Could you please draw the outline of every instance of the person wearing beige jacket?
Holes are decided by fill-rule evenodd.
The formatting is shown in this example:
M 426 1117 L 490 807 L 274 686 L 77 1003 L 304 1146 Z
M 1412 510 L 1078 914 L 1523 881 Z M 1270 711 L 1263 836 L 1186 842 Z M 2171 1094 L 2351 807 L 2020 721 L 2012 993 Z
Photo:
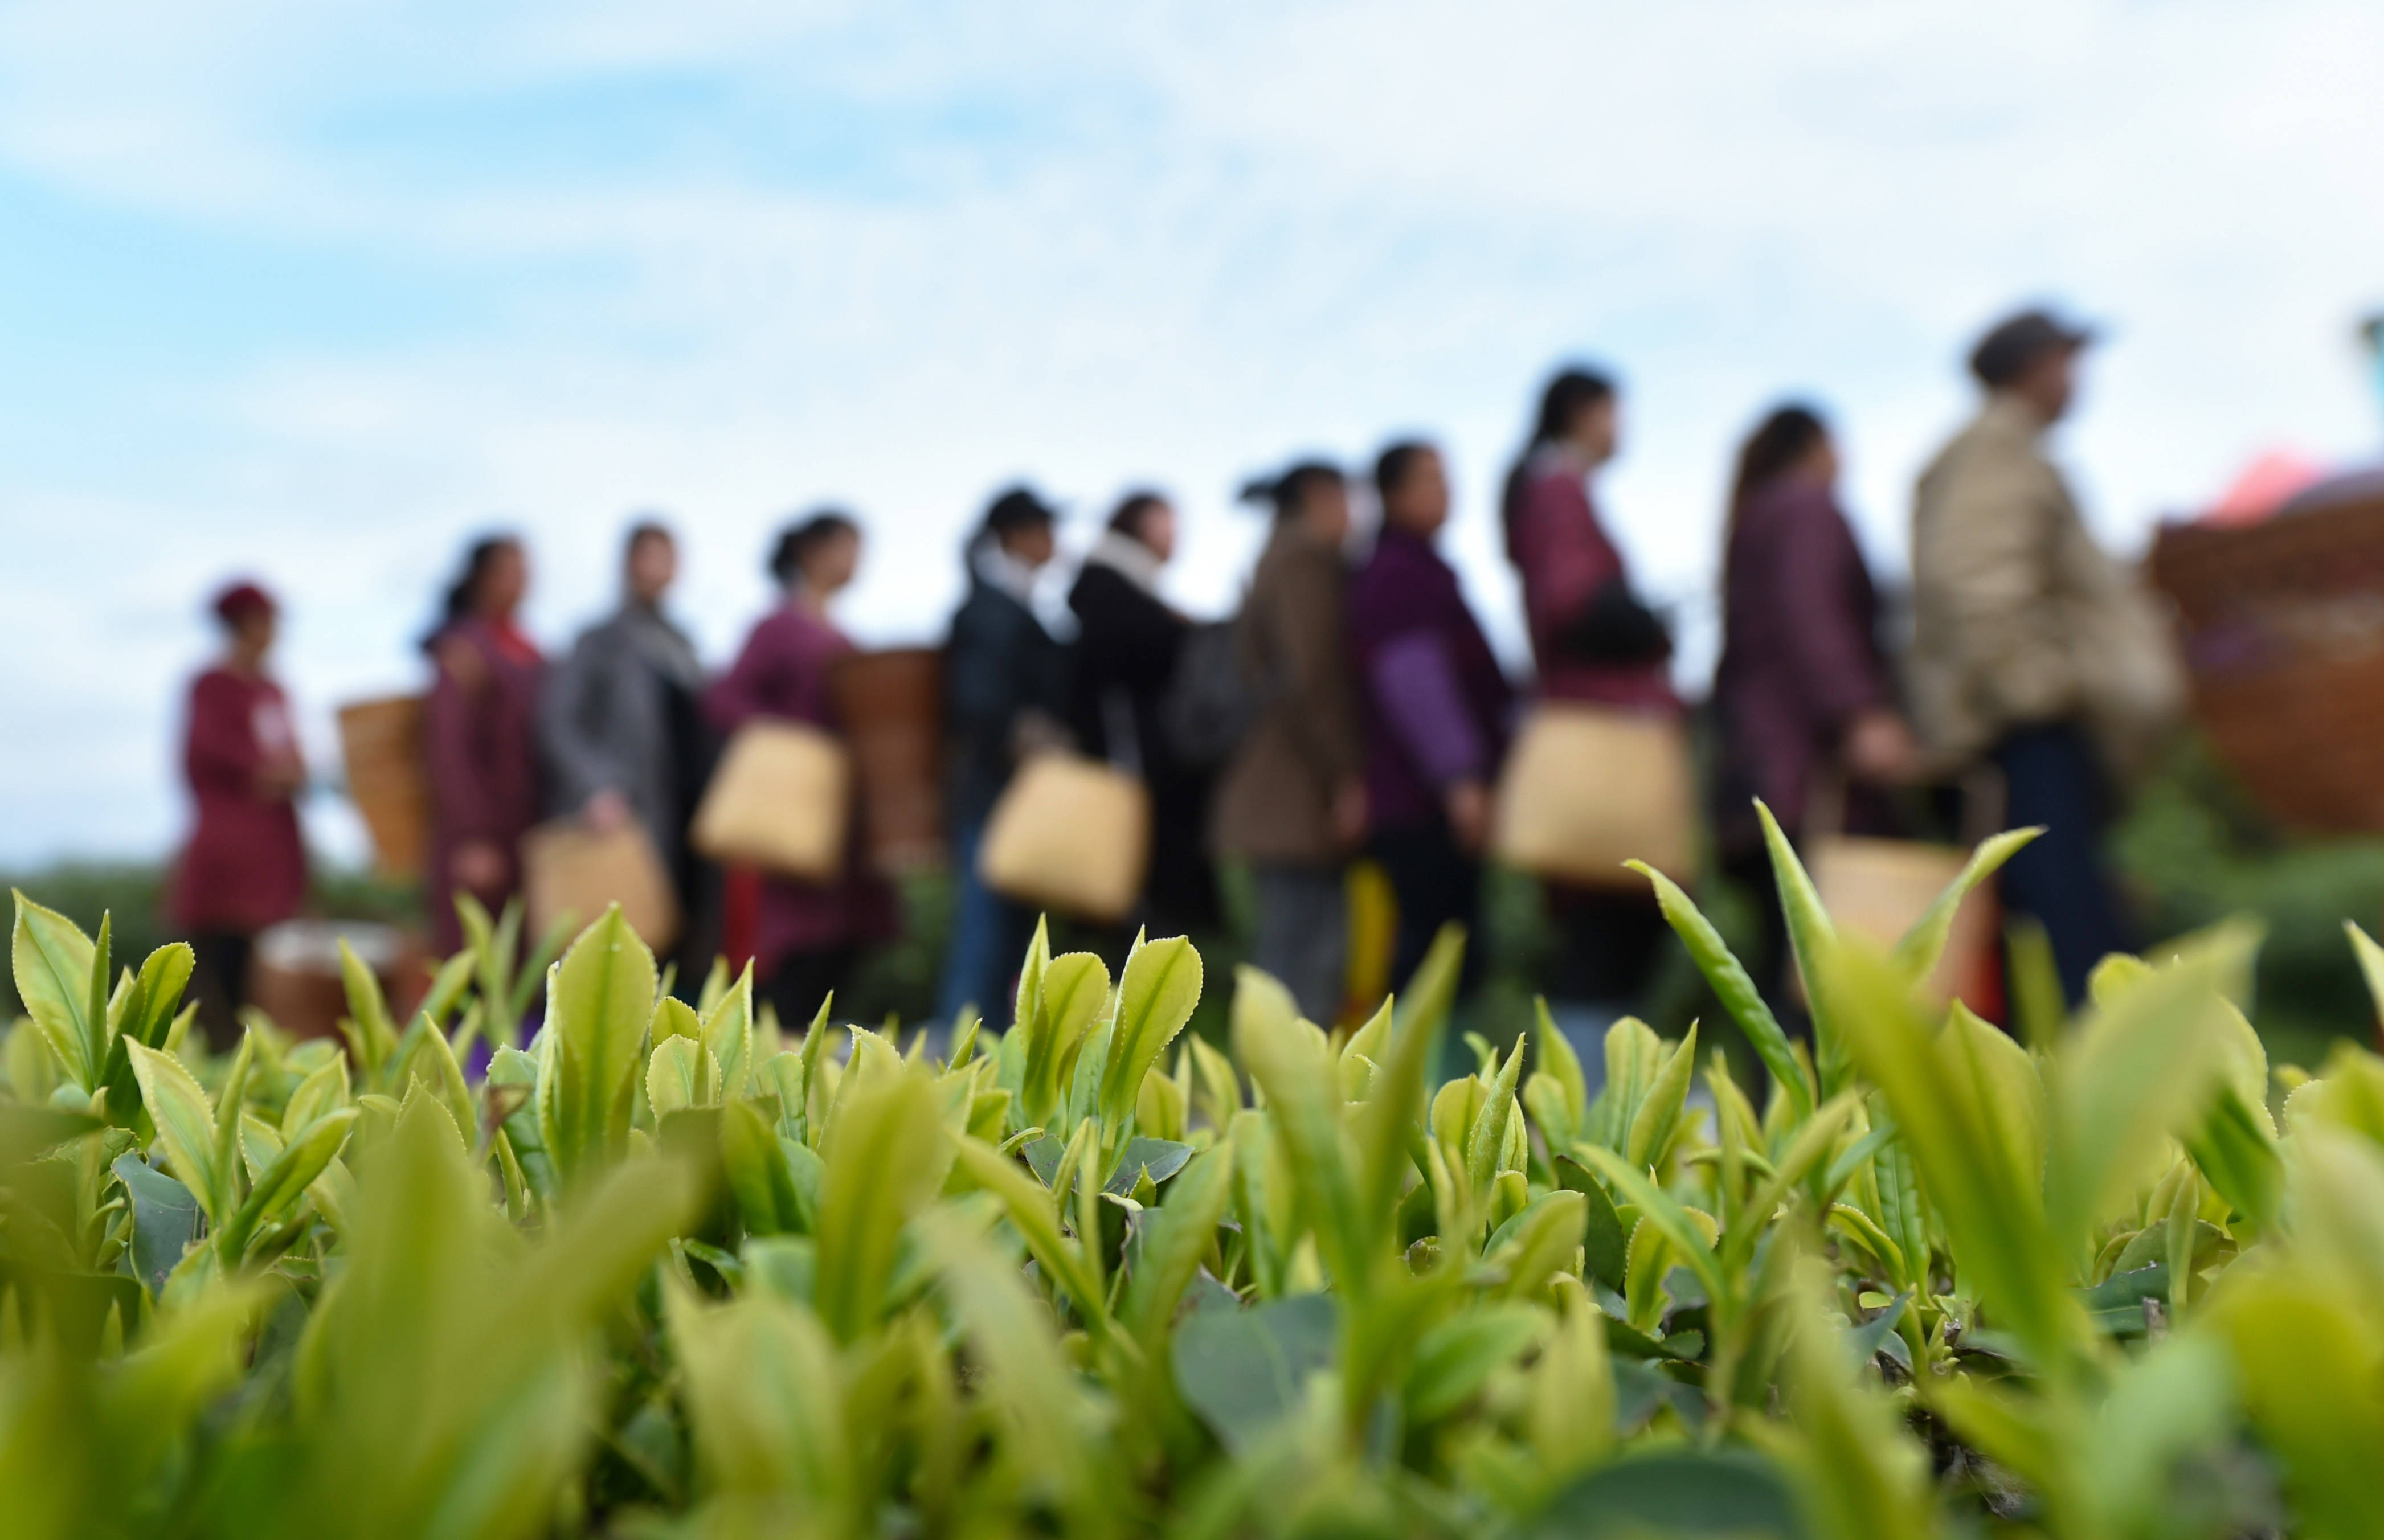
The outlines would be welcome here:
M 2033 310 L 1997 325 L 1974 349 L 1969 366 L 1987 392 L 1980 413 L 1939 454 L 1920 478 L 1915 501 L 1912 687 L 1916 721 L 1929 747 L 1949 764 L 1992 760 L 2006 778 L 2010 826 L 2042 826 L 2046 832 L 2006 867 L 2000 888 L 2005 906 L 2045 925 L 2067 995 L 2076 1003 L 2094 963 L 2129 940 L 2098 851 L 2117 787 L 2142 767 L 2181 703 L 2181 679 L 2165 625 L 2131 573 L 2094 543 L 2063 477 L 2043 453 L 2043 435 L 2069 410 L 2078 358 L 2092 334 Z
M 1221 857 L 1248 863 L 1258 912 L 1253 962 L 1286 985 L 1309 1018 L 1329 1025 L 1340 1016 L 1346 982 L 1345 869 L 1366 829 L 1365 752 L 1342 625 L 1345 570 L 1341 548 L 1350 525 L 1346 479 L 1334 466 L 1307 461 L 1246 490 L 1245 499 L 1271 505 L 1276 519 L 1235 626 L 1236 650 L 1258 710 L 1217 787 L 1211 812 L 1211 846 Z

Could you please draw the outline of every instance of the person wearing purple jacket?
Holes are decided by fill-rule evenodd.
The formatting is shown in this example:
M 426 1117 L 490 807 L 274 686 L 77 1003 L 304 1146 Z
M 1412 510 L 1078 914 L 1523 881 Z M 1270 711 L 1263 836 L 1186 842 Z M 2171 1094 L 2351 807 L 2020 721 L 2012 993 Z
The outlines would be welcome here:
M 1920 751 L 1896 706 L 1894 676 L 1880 640 L 1877 593 L 1835 493 L 1838 456 L 1827 427 L 1811 408 L 1789 404 L 1772 412 L 1745 441 L 1734 478 L 1723 573 L 1724 645 L 1711 696 L 1721 739 L 1717 822 L 1722 866 L 1755 895 L 1765 921 L 1758 953 L 1747 961 L 1757 986 L 1782 1004 L 1787 967 L 1785 925 L 1751 801 L 1760 796 L 1793 838 L 1801 840 L 1818 781 L 1828 776 L 1855 783 L 1842 808 L 1855 832 L 1894 833 L 1893 817 L 1874 789 L 1912 778 L 1919 768 Z
M 1388 876 L 1398 910 L 1392 976 L 1406 980 L 1444 923 L 1474 924 L 1490 817 L 1490 787 L 1507 743 L 1512 693 L 1451 569 L 1433 541 L 1449 515 L 1450 496 L 1442 456 L 1431 444 L 1405 440 L 1384 450 L 1374 467 L 1383 524 L 1372 555 L 1347 585 L 1346 620 L 1365 741 L 1370 849 Z M 1469 950 L 1469 975 L 1479 949 Z
M 463 938 L 454 900 L 468 892 L 493 913 L 520 890 L 520 840 L 540 816 L 542 801 L 535 718 L 545 665 L 539 649 L 517 626 L 516 615 L 529 581 L 526 551 L 515 536 L 492 536 L 470 547 L 463 572 L 447 594 L 441 624 L 424 643 L 438 670 L 424 708 L 424 744 L 432 806 L 431 863 L 426 884 L 434 944 L 442 954 L 459 950 Z

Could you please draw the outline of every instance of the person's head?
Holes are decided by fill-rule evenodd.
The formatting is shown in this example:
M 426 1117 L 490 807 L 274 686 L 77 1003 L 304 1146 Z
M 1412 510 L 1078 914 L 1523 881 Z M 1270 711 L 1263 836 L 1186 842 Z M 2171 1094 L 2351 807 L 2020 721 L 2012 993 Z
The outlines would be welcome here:
M 1603 373 L 1573 366 L 1557 374 L 1543 391 L 1529 445 L 1533 449 L 1547 445 L 1569 446 L 1591 466 L 1602 465 L 1615 454 L 1619 442 L 1619 396 L 1614 382 Z
M 1172 558 L 1177 535 L 1177 514 L 1172 503 L 1163 496 L 1151 491 L 1136 491 L 1123 498 L 1109 520 L 1109 529 L 1136 540 L 1163 563 Z
M 238 661 L 252 667 L 261 663 L 270 650 L 278 629 L 278 606 L 268 592 L 254 581 L 241 580 L 226 586 L 215 598 L 210 607 L 224 633 L 230 653 Z
M 1034 569 L 1048 564 L 1056 553 L 1057 510 L 1039 497 L 1032 489 L 1022 485 L 1003 491 L 989 505 L 981 527 L 981 537 L 994 540 L 1007 554 Z
M 1326 462 L 1300 461 L 1275 477 L 1257 478 L 1241 489 L 1240 501 L 1269 504 L 1277 522 L 1298 525 L 1323 542 L 1337 545 L 1347 538 L 1351 519 L 1347 484 L 1341 470 Z
M 446 591 L 444 615 L 450 623 L 467 618 L 508 619 L 515 613 L 528 590 L 528 568 L 525 549 L 517 536 L 504 534 L 483 537 L 468 547 L 461 572 Z
M 790 594 L 801 590 L 824 601 L 847 586 L 856 575 L 862 548 L 861 529 L 855 519 L 840 510 L 822 508 L 788 524 L 778 537 L 767 565 L 771 576 Z
M 2076 357 L 2094 339 L 2092 329 L 2065 322 L 2043 309 L 2030 309 L 2006 318 L 1989 330 L 1974 347 L 1968 363 L 1972 375 L 1991 392 L 2016 398 L 2027 404 L 2048 425 L 2066 415 L 2075 396 Z
M 1756 491 L 1791 476 L 1826 487 L 1834 483 L 1838 466 L 1834 444 L 1826 423 L 1813 409 L 1801 404 L 1787 404 L 1769 413 L 1742 444 L 1732 482 L 1732 507 L 1737 510 Z
M 677 552 L 674 535 L 664 525 L 650 519 L 634 524 L 627 538 L 624 561 L 625 588 L 632 602 L 649 606 L 657 604 L 675 580 L 677 569 Z
M 1443 459 L 1436 446 L 1421 440 L 1403 440 L 1387 446 L 1376 458 L 1373 477 L 1384 525 L 1429 539 L 1447 520 L 1450 498 Z

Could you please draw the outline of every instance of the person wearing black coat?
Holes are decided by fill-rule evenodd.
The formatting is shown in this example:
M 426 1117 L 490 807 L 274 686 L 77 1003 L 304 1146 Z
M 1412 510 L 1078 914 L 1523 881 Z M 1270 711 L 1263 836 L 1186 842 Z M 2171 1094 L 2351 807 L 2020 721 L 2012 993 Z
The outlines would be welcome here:
M 976 876 L 976 856 L 988 817 L 1024 751 L 1065 742 L 1069 671 L 1066 652 L 1036 615 L 1031 603 L 1037 576 L 1054 555 L 1056 512 L 1029 489 L 1019 486 L 998 496 L 968 546 L 969 590 L 954 618 L 945 653 L 945 727 L 950 770 L 949 807 L 954 867 L 953 924 L 936 1014 L 948 1026 L 963 1009 L 974 1005 L 990 1026 L 1006 1025 L 1012 1004 L 1007 985 L 1032 934 L 1033 916 L 1024 907 L 987 888 Z
M 1212 927 L 1219 918 L 1216 886 L 1205 839 L 1211 775 L 1177 755 L 1162 726 L 1162 706 L 1194 624 L 1166 602 L 1157 591 L 1158 576 L 1175 546 L 1176 512 L 1156 492 L 1137 491 L 1122 500 L 1103 535 L 1086 556 L 1067 601 L 1080 625 L 1071 722 L 1086 751 L 1144 780 L 1152 796 L 1153 838 L 1142 920 L 1154 935 L 1175 935 Z

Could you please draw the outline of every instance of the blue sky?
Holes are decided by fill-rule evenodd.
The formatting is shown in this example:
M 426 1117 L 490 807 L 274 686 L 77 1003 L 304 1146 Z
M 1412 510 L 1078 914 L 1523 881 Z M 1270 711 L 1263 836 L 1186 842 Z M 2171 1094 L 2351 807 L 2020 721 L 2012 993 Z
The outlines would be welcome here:
M 1299 451 L 1360 459 L 1393 431 L 1428 430 L 1450 444 L 1463 498 L 1453 542 L 1473 595 L 1510 646 L 1515 598 L 1488 527 L 1488 496 L 1539 376 L 1562 358 L 1602 360 L 1628 382 L 1628 442 L 1604 499 L 1645 585 L 1681 608 L 1692 676 L 1710 658 L 1709 591 L 1723 469 L 1734 437 L 1780 394 L 1813 395 L 1839 418 L 1850 463 L 1849 500 L 1876 562 L 1897 566 L 1910 477 L 1968 405 L 1956 362 L 1969 334 L 2013 301 L 2048 295 L 2107 321 L 2111 337 L 2061 447 L 2108 539 L 2139 546 L 2155 515 L 2205 501 L 2252 453 L 2281 443 L 2342 461 L 2374 454 L 2384 428 L 2350 328 L 2384 301 L 2384 19 L 2371 4 L 1719 5 L 1306 3 L 1226 6 L 411 5 L 0 1 L 0 596 L 15 640 L 0 699 L 0 862 L 166 850 L 180 825 L 171 765 L 179 685 L 210 645 L 199 603 L 221 576 L 256 572 L 290 598 L 285 668 L 326 769 L 333 703 L 415 681 L 412 639 L 461 540 L 491 524 L 525 529 L 539 564 L 532 627 L 557 645 L 607 601 L 616 535 L 632 510 L 665 509 L 687 535 L 687 617 L 718 660 L 765 600 L 758 559 L 783 515 L 828 497 L 855 505 L 875 539 L 845 618 L 866 640 L 932 638 L 955 593 L 959 532 L 994 485 L 1026 473 L 1074 504 L 1077 541 L 1125 485 L 1171 487 L 1189 515 L 1174 589 L 1190 608 L 1225 609 L 1259 531 L 1228 500 L 1243 476 Z M 353 854 L 354 827 L 328 799 L 311 815 L 324 850 Z

